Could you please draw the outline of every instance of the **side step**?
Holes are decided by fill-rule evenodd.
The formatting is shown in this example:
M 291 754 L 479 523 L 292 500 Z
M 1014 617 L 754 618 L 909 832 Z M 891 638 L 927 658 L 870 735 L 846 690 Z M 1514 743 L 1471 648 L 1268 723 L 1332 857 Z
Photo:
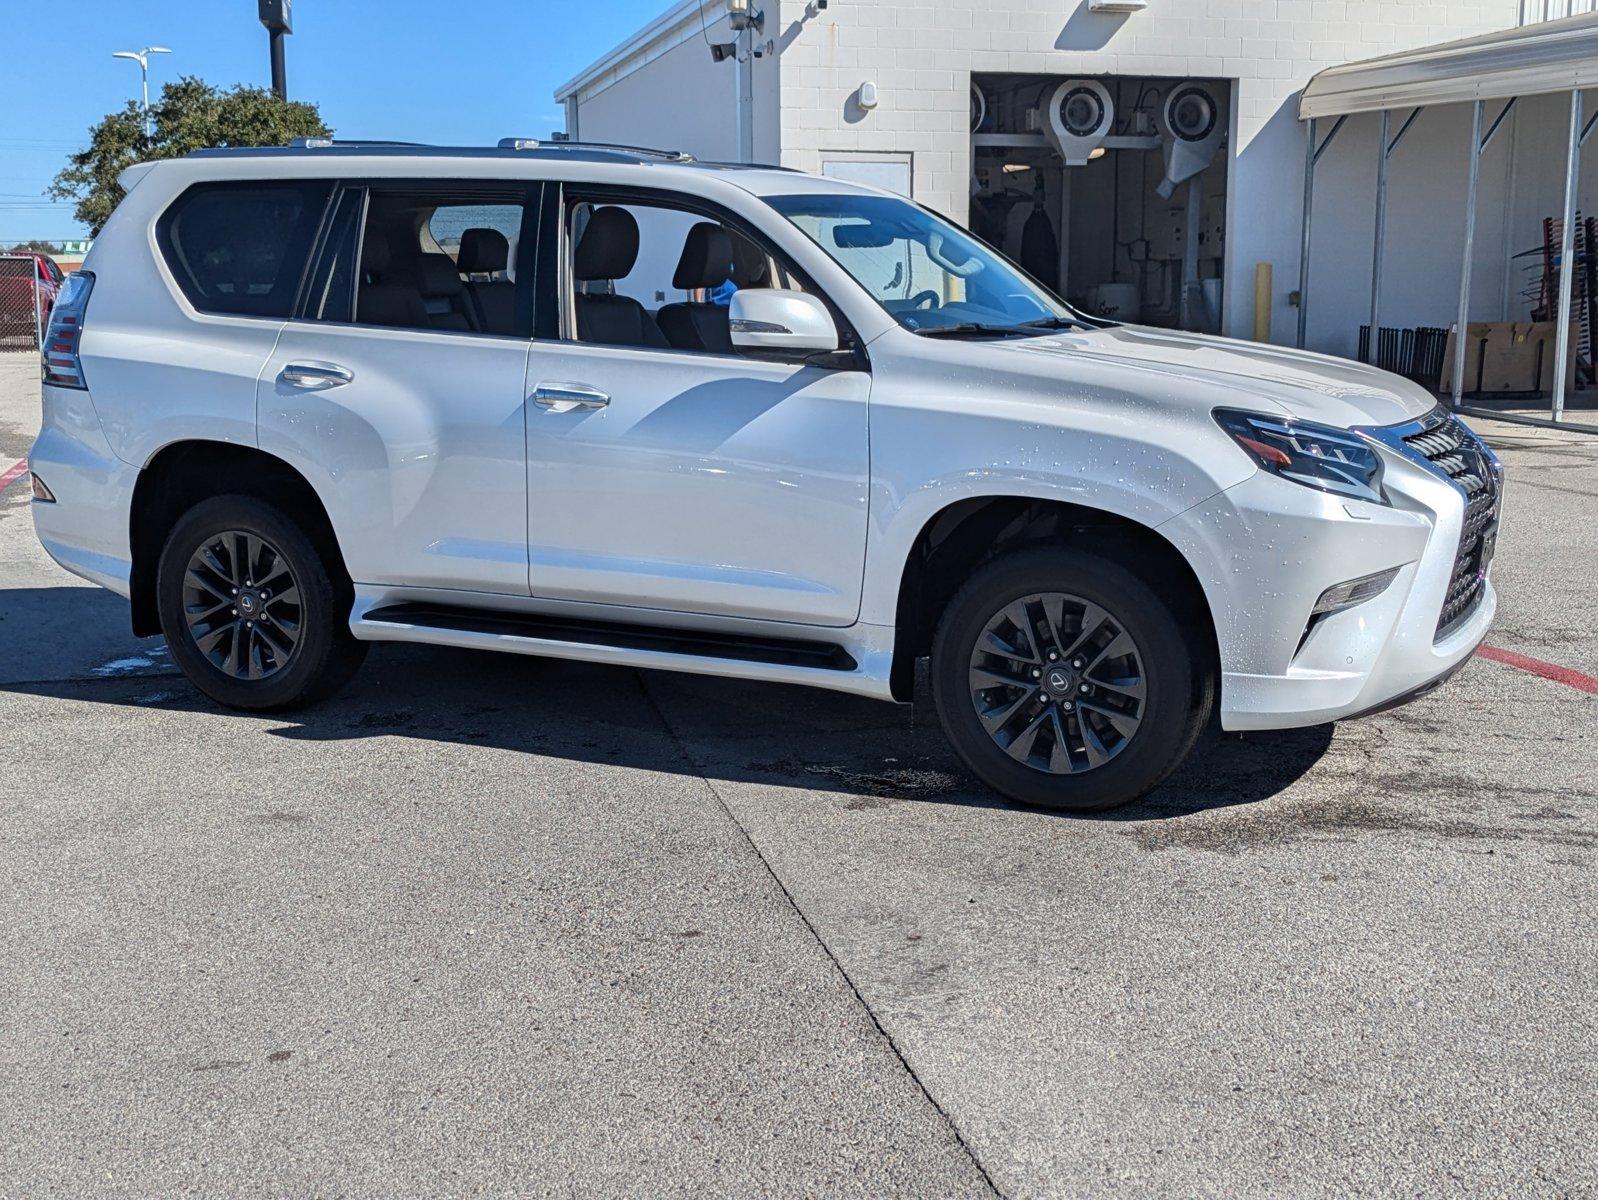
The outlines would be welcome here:
M 382 626 L 469 636 L 477 643 L 501 639 L 542 644 L 550 655 L 560 657 L 562 647 L 588 647 L 692 659 L 746 662 L 814 671 L 855 672 L 859 664 L 842 646 L 832 643 L 723 634 L 705 631 L 417 603 L 399 603 L 370 609 L 360 616 L 359 623 L 367 627 Z M 536 653 L 536 646 L 526 645 L 525 650 Z

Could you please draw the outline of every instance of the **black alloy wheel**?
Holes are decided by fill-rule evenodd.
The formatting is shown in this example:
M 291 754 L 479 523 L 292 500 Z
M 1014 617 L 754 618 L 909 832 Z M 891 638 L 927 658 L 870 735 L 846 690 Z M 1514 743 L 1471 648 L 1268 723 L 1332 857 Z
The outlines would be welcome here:
M 168 534 L 157 569 L 156 596 L 162 628 L 175 662 L 198 689 L 225 706 L 249 710 L 277 710 L 309 704 L 343 686 L 364 659 L 366 645 L 353 637 L 348 625 L 354 591 L 328 532 L 254 496 L 230 495 L 203 500 L 182 516 Z

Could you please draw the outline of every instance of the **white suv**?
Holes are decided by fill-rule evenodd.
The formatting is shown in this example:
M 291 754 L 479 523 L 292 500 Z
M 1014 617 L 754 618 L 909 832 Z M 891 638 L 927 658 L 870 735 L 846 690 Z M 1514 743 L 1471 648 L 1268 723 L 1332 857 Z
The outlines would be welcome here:
M 130 598 L 135 633 L 161 633 L 197 688 L 229 707 L 278 710 L 325 696 L 351 677 L 369 641 L 421 642 L 814 685 L 897 702 L 911 699 L 917 659 L 930 655 L 930 689 L 949 739 L 977 776 L 1013 800 L 1080 812 L 1140 796 L 1180 764 L 1217 707 L 1223 729 L 1267 729 L 1326 722 L 1398 703 L 1435 685 L 1472 655 L 1496 610 L 1488 574 L 1502 489 L 1496 458 L 1423 388 L 1363 365 L 1279 348 L 1111 323 L 1077 314 L 967 232 L 898 195 L 783 170 L 726 166 L 620 147 L 508 142 L 489 150 L 319 142 L 274 149 L 205 151 L 125 172 L 126 196 L 57 304 L 45 354 L 44 427 L 31 455 L 38 537 L 59 564 Z

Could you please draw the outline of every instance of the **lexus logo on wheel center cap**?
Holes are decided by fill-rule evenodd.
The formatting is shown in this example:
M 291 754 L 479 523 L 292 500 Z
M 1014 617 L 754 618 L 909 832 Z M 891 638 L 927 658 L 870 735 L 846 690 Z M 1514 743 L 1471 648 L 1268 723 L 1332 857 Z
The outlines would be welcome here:
M 1051 690 L 1062 691 L 1068 689 L 1070 682 L 1069 677 L 1063 670 L 1054 669 L 1049 672 L 1047 679 L 1048 686 Z

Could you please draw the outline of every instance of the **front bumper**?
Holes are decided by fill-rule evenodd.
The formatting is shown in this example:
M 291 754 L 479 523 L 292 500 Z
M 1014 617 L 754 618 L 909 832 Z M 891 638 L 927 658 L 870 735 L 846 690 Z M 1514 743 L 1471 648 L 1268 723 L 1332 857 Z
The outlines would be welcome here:
M 1260 473 L 1160 527 L 1199 573 L 1215 622 L 1222 669 L 1220 719 L 1227 730 L 1260 730 L 1314 725 L 1382 709 L 1422 694 L 1463 665 L 1483 639 L 1495 615 L 1498 600 L 1489 578 L 1482 582 L 1471 610 L 1439 634 L 1439 618 L 1452 588 L 1466 515 L 1466 497 L 1457 485 L 1430 465 L 1384 443 L 1384 481 L 1392 506 L 1347 500 Z M 1384 593 L 1310 625 L 1314 602 L 1327 587 L 1397 566 L 1398 573 Z

